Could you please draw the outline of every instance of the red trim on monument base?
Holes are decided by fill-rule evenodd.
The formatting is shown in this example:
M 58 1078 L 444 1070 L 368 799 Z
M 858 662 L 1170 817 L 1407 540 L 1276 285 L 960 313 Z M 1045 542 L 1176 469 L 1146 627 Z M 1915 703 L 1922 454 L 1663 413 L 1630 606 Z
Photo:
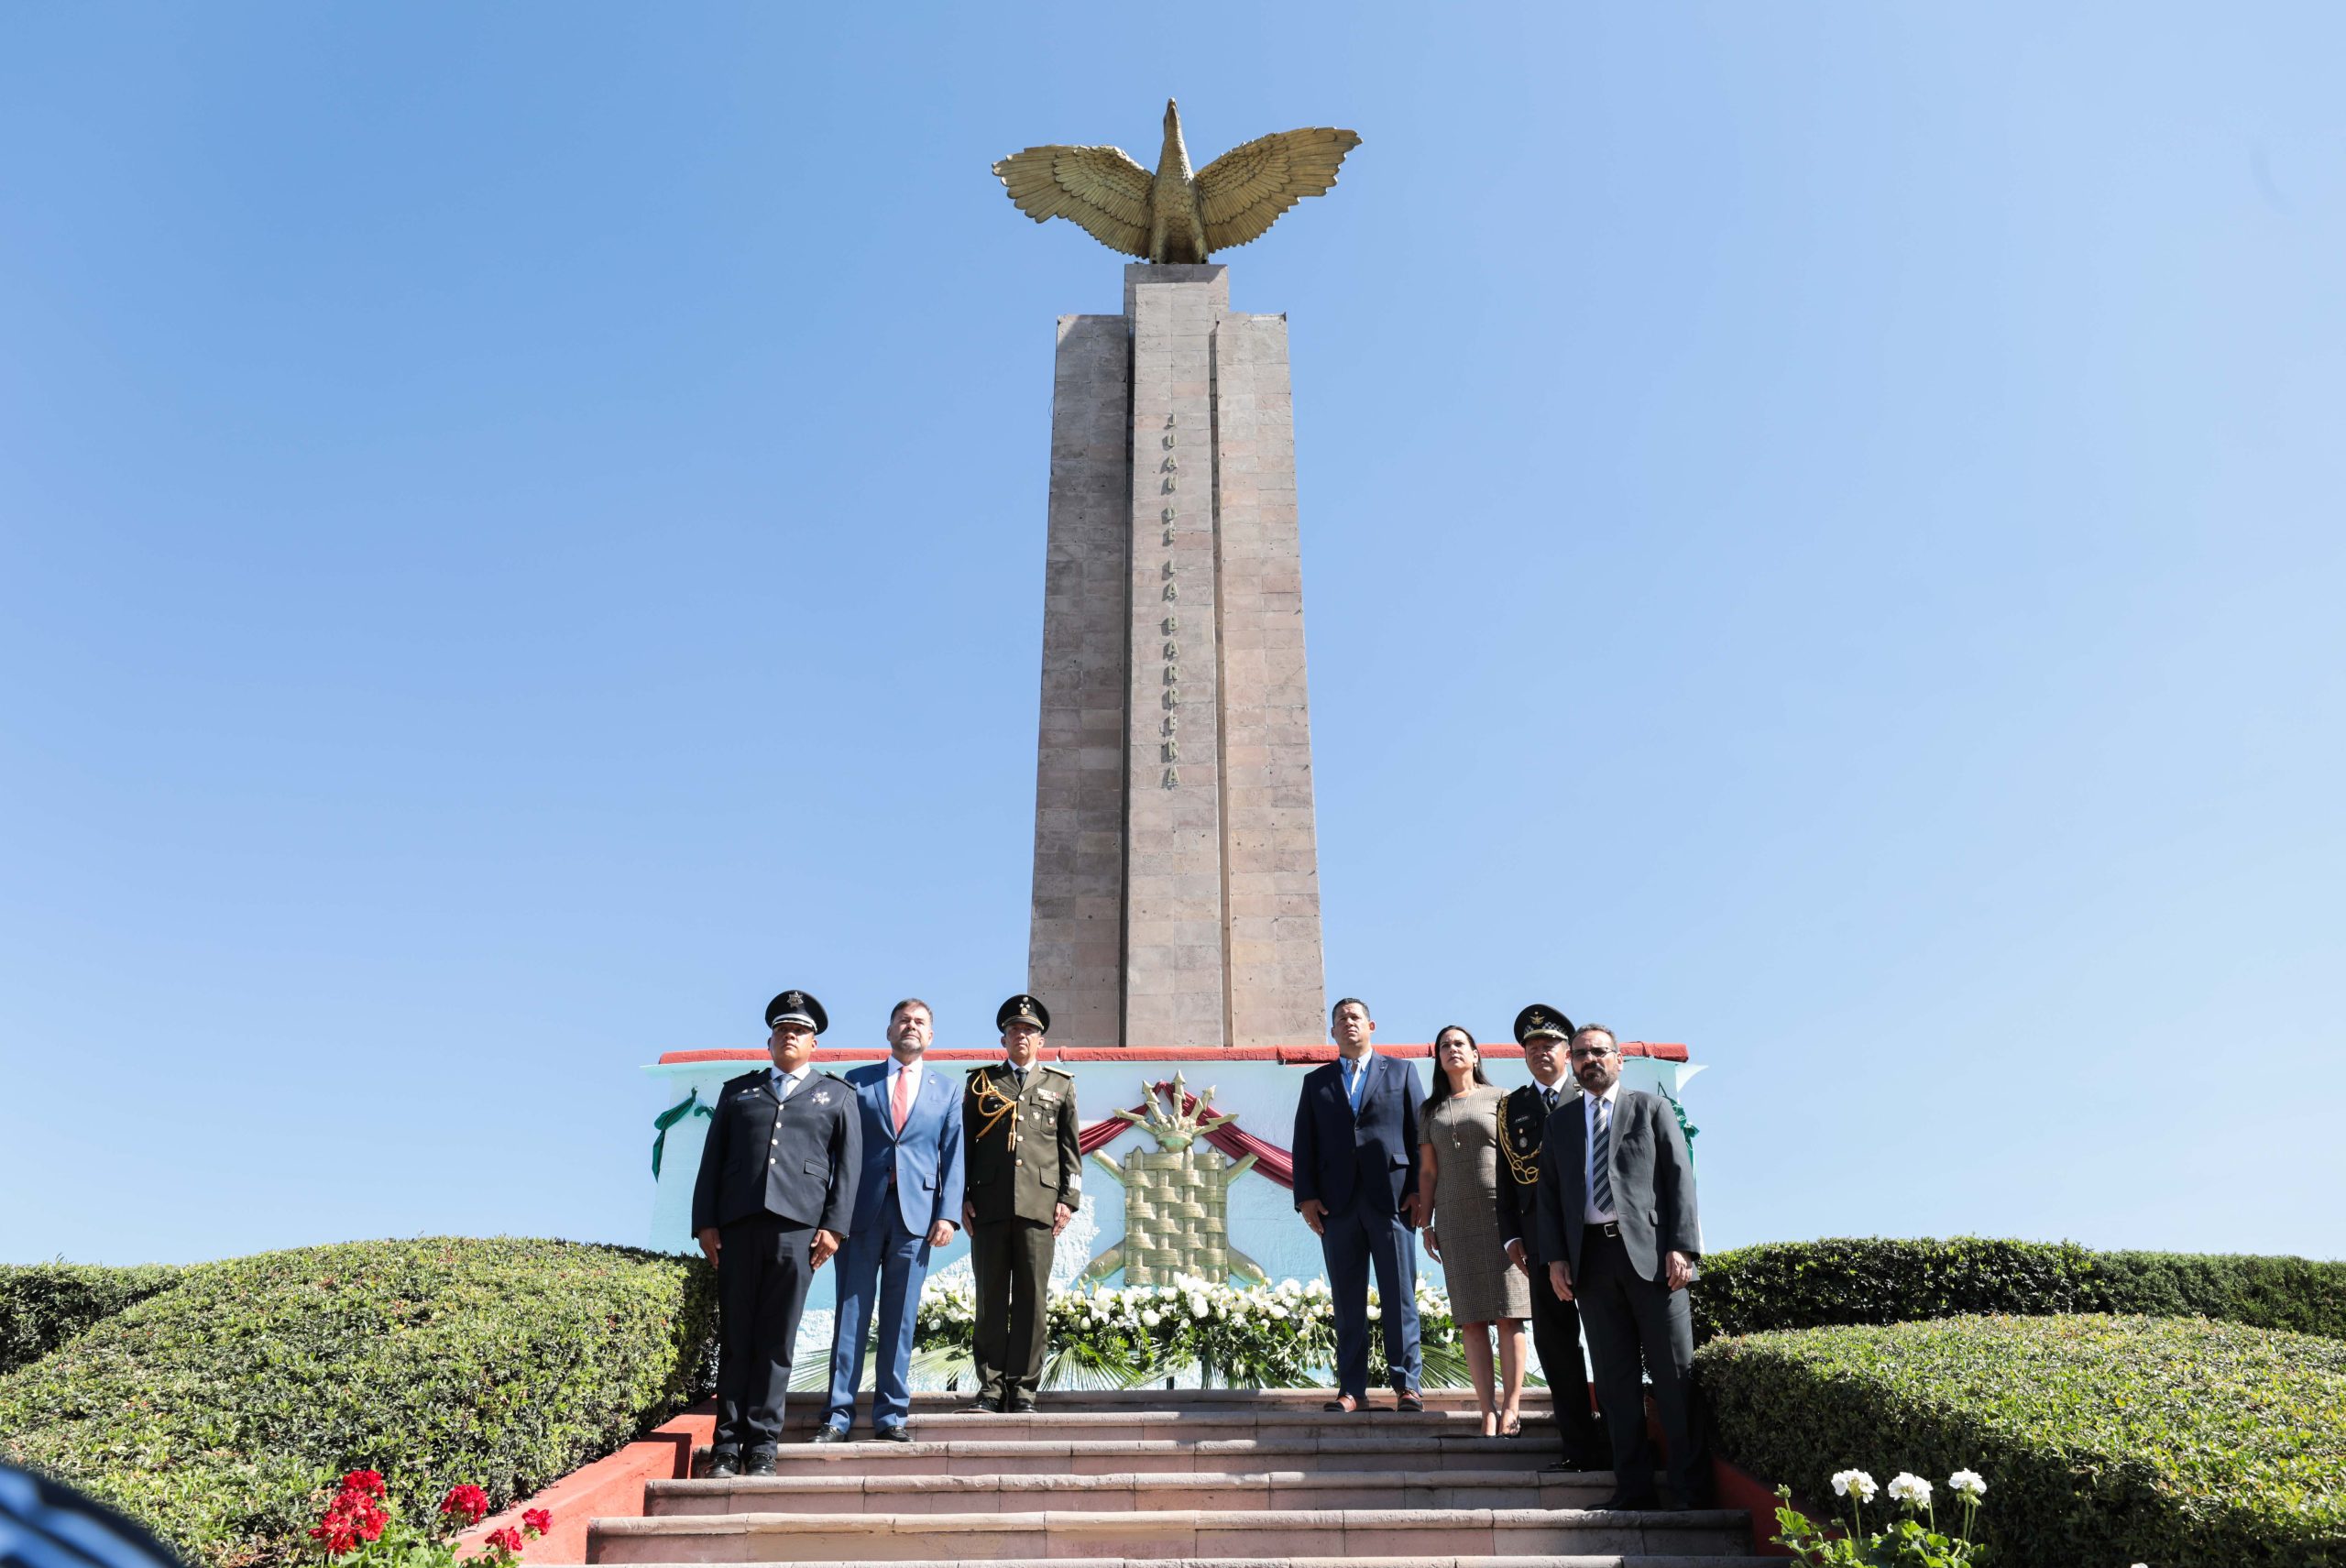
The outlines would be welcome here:
M 1337 1049 L 1332 1043 L 1299 1046 L 1257 1047 L 1043 1047 L 1038 1056 L 1045 1061 L 1208 1062 L 1269 1061 L 1293 1065 L 1311 1065 L 1336 1060 Z M 664 1051 L 659 1058 L 660 1065 L 767 1060 L 768 1053 L 762 1048 Z M 1626 1041 L 1619 1045 L 1621 1055 L 1679 1062 L 1689 1061 L 1688 1047 L 1680 1043 Z M 816 1059 L 826 1062 L 878 1061 L 889 1056 L 886 1047 L 818 1047 Z M 926 1060 L 989 1063 L 1001 1058 L 999 1047 L 929 1049 Z M 1380 1054 L 1406 1059 L 1431 1058 L 1431 1045 L 1376 1046 Z M 1522 1047 L 1506 1042 L 1480 1047 L 1483 1056 L 1498 1058 L 1520 1057 Z

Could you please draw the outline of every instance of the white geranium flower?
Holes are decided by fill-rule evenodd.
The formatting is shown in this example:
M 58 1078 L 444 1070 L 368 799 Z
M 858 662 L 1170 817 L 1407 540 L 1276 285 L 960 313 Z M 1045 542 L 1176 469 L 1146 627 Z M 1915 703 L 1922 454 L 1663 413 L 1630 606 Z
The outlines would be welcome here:
M 1832 1489 L 1836 1496 L 1856 1496 L 1859 1502 L 1872 1502 L 1878 1489 L 1877 1484 L 1869 1475 L 1860 1470 L 1852 1469 L 1835 1474 L 1831 1480 Z
M 1951 1491 L 1968 1496 L 1975 1499 L 1983 1496 L 1987 1487 L 1984 1479 L 1976 1472 L 1967 1469 L 1957 1471 L 1949 1478 L 1948 1485 Z
M 1932 1488 L 1931 1483 L 1909 1473 L 1902 1472 L 1889 1484 L 1888 1492 L 1892 1500 L 1910 1504 L 1919 1508 L 1929 1503 Z
M 1143 1311 L 1140 1316 L 1142 1324 L 1146 1327 L 1154 1328 L 1159 1325 L 1162 1320 L 1160 1314 L 1151 1308 Z

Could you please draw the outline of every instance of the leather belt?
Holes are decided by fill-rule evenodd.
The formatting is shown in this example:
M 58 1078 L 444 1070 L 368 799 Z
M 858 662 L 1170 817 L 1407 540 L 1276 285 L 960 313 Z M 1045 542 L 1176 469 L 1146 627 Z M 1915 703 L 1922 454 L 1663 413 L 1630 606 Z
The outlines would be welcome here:
M 1595 1225 L 1589 1228 L 1596 1234 L 1611 1239 L 1618 1240 L 1620 1236 L 1620 1228 L 1617 1221 Z

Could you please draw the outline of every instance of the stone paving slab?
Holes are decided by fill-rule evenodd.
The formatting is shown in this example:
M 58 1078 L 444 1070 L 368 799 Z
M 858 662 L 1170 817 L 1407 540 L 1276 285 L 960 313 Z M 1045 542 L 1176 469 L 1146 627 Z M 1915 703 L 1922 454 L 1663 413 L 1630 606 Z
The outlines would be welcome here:
M 651 1482 L 645 1487 L 645 1512 L 657 1517 L 738 1513 L 837 1514 L 984 1512 L 1005 1513 L 1057 1508 L 1109 1511 L 1526 1508 L 1591 1508 L 1612 1492 L 1612 1475 L 1496 1470 L 1429 1471 L 1410 1474 L 1294 1469 L 1251 1472 L 1043 1474 L 830 1475 Z
M 1196 1509 L 1146 1511 L 1051 1510 L 1016 1513 L 869 1514 L 852 1517 L 785 1514 L 718 1514 L 599 1520 L 589 1530 L 587 1558 L 590 1563 L 896 1561 L 937 1557 L 941 1549 L 966 1562 L 1018 1558 L 1133 1557 L 1146 1560 L 1324 1552 L 1333 1544 L 1343 1557 L 1675 1553 L 1713 1558 L 1749 1552 L 1749 1515 L 1736 1510 L 1626 1512 L 1594 1509 L 1391 1508 L 1368 1509 L 1274 1509 L 1240 1513 Z

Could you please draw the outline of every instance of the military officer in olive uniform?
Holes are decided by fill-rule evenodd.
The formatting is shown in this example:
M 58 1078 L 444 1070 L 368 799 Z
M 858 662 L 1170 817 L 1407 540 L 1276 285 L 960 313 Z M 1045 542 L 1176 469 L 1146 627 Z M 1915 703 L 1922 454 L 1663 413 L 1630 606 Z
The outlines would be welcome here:
M 820 1003 L 804 991 L 789 990 L 775 996 L 766 1009 L 772 1066 L 727 1080 L 716 1103 L 694 1190 L 691 1223 L 705 1255 L 717 1269 L 720 1319 L 718 1410 L 709 1475 L 772 1475 L 799 1321 L 813 1275 L 832 1256 L 847 1235 L 860 1172 L 861 1121 L 854 1090 L 839 1078 L 812 1068 L 816 1040 L 828 1022 Z
M 1549 1468 L 1564 1471 L 1597 1471 L 1610 1467 L 1610 1453 L 1590 1405 L 1577 1307 L 1544 1288 L 1547 1273 L 1540 1255 L 1536 1207 L 1544 1131 L 1554 1110 L 1578 1093 L 1564 1075 L 1564 1053 L 1574 1025 L 1562 1011 L 1540 1003 L 1523 1008 L 1514 1022 L 1514 1033 L 1534 1082 L 1509 1091 L 1503 1102 L 1501 1163 L 1496 1194 L 1499 1238 L 1513 1266 L 1524 1270 L 1530 1281 L 1532 1338 L 1563 1444 L 1563 1455 Z
M 1046 1340 L 1047 1288 L 1057 1238 L 1080 1205 L 1081 1186 L 1075 1082 L 1069 1074 L 1036 1060 L 1049 1024 L 1048 1011 L 1037 998 L 1021 993 L 1003 1003 L 996 1016 L 1006 1059 L 970 1072 L 963 1104 L 966 1184 L 964 1215 L 970 1244 L 975 1292 L 974 1351 L 979 1390 L 974 1409 L 990 1411 L 1034 1409 Z

